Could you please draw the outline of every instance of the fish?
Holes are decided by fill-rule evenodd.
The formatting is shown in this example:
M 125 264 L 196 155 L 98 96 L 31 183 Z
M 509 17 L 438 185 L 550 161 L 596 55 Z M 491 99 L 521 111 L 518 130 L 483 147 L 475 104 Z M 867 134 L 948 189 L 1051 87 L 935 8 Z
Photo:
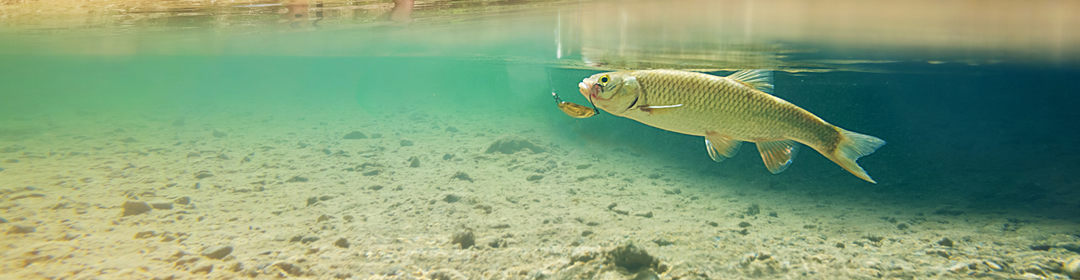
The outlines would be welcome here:
M 613 115 L 631 119 L 653 127 L 678 133 L 704 137 L 706 150 L 712 160 L 720 162 L 735 155 L 744 141 L 755 143 L 767 169 L 775 175 L 787 169 L 798 152 L 800 143 L 813 149 L 855 176 L 870 183 L 876 183 L 856 161 L 872 153 L 885 144 L 885 141 L 873 136 L 852 132 L 833 125 L 804 109 L 771 94 L 773 88 L 770 71 L 758 69 L 742 70 L 725 77 L 696 72 L 658 69 L 608 72 L 591 75 L 578 84 L 580 93 L 593 102 L 596 107 Z

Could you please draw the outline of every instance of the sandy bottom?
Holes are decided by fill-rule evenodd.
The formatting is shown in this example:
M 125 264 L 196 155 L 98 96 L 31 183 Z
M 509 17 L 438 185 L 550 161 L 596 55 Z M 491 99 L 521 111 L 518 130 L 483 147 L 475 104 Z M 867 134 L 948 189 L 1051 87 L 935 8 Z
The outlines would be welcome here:
M 851 196 L 773 179 L 757 165 L 753 174 L 734 176 L 705 176 L 699 171 L 653 162 L 649 157 L 618 146 L 592 147 L 549 137 L 556 128 L 539 120 L 445 114 L 409 109 L 375 115 L 282 109 L 275 112 L 155 114 L 121 116 L 87 113 L 76 116 L 6 120 L 6 135 L 0 138 L 0 279 L 499 279 L 506 278 L 601 279 L 718 279 L 761 278 L 834 279 L 900 278 L 1066 279 L 1080 276 L 1078 227 L 1076 220 L 998 211 L 975 210 L 929 198 L 920 203 L 890 201 L 888 195 Z

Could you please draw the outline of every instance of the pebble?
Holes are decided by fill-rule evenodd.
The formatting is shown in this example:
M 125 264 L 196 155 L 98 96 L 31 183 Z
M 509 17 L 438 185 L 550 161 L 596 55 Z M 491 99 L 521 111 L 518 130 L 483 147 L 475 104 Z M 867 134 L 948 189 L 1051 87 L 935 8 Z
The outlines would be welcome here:
M 195 266 L 191 271 L 191 273 L 208 273 L 212 272 L 213 268 L 213 264 L 211 263 L 207 263 L 203 262 L 205 263 L 200 263 Z
M 443 269 L 439 269 L 434 271 L 429 274 L 427 278 L 431 279 L 440 280 L 467 280 L 468 278 L 462 273 L 452 269 L 445 268 Z
M 457 179 L 466 181 L 473 182 L 473 179 L 466 173 L 462 172 L 458 171 L 460 172 L 456 172 L 451 178 L 453 179 Z
M 546 149 L 537 145 L 526 139 L 518 136 L 511 135 L 507 135 L 495 141 L 486 149 L 485 153 L 493 153 L 498 152 L 504 154 L 513 154 L 524 149 L 528 149 L 535 153 L 541 153 L 546 151 Z
M 128 201 L 123 204 L 123 216 L 127 216 L 141 214 L 150 211 L 151 209 L 150 205 L 145 202 L 137 201 Z
M 946 237 L 944 238 L 943 238 L 939 241 L 936 243 L 942 246 L 952 247 L 954 246 L 954 242 L 950 239 Z
M 475 234 L 470 230 L 466 229 L 454 234 L 452 237 L 451 244 L 459 244 L 462 249 L 467 249 L 475 245 Z
M 339 238 L 334 244 L 335 246 L 343 248 L 349 248 L 350 245 L 346 238 Z
M 1074 258 L 1066 262 L 1062 269 L 1064 273 L 1074 278 L 1080 279 L 1080 258 Z
M 649 255 L 647 251 L 632 244 L 627 245 L 622 245 L 614 249 L 608 253 L 614 264 L 631 271 L 637 270 L 639 268 L 652 266 L 657 261 L 653 256 Z
M 570 258 L 572 262 L 588 262 L 601 256 L 601 252 L 597 248 L 593 247 L 575 247 L 571 252 Z
M 233 251 L 233 247 L 228 245 L 220 245 L 218 246 L 209 247 L 203 250 L 201 254 L 207 258 L 216 259 L 221 259 L 227 256 Z
M 194 174 L 194 177 L 197 179 L 201 179 L 214 176 L 214 175 L 207 171 L 199 171 Z
M 364 133 L 357 131 L 352 131 L 344 136 L 343 138 L 346 139 L 367 139 L 368 137 Z
M 143 231 L 138 233 L 133 237 L 136 239 L 142 239 L 157 236 L 157 234 L 156 232 L 151 230 L 152 231 Z
M 7 234 L 20 234 L 31 233 L 36 231 L 35 227 L 19 225 L 14 225 L 8 230 Z

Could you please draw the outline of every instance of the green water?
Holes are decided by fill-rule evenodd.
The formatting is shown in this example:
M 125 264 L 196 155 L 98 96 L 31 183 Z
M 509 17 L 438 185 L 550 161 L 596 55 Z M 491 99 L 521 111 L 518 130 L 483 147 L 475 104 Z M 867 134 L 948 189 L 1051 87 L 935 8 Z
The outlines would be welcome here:
M 440 278 L 437 269 L 454 269 L 470 278 L 499 278 L 492 275 L 563 279 L 599 277 L 635 279 L 756 278 L 847 278 L 1024 277 L 1025 273 L 1062 278 L 1080 240 L 1076 144 L 1080 39 L 1065 28 L 1077 22 L 1078 4 L 1040 0 L 1030 6 L 999 0 L 980 5 L 923 1 L 871 4 L 849 1 L 796 2 L 712 1 L 418 1 L 411 23 L 388 21 L 392 1 L 292 1 L 281 3 L 132 2 L 84 3 L 72 6 L 10 0 L 0 5 L 0 114 L 0 192 L 5 224 L 37 226 L 37 232 L 3 235 L 0 271 L 18 277 L 67 275 L 117 277 L 178 275 L 196 280 L 206 274 L 170 258 L 224 243 L 236 245 L 235 259 L 203 260 L 217 268 L 206 277 Z M 568 101 L 588 105 L 576 86 L 584 77 L 604 71 L 656 68 L 693 70 L 723 76 L 739 69 L 771 69 L 776 95 L 840 127 L 884 139 L 888 144 L 858 162 L 879 184 L 865 183 L 805 146 L 788 171 L 770 175 L 751 144 L 720 164 L 709 159 L 701 137 L 676 134 L 603 112 L 589 119 L 573 119 L 557 109 L 551 92 Z M 61 245 L 147 261 L 102 265 L 93 253 L 75 253 L 68 263 L 29 263 L 25 255 Z M 611 266 L 614 247 L 634 243 L 676 268 Z M 189 196 L 195 204 L 133 216 L 117 216 L 124 202 L 170 200 Z M 488 147 L 505 139 L 527 139 L 547 152 L 487 153 Z M 191 234 L 178 242 L 130 237 L 145 230 Z M 471 249 L 451 242 L 465 228 L 484 240 Z M 585 249 L 605 252 L 597 261 L 565 262 Z M 295 263 L 307 275 L 273 270 L 284 261 Z M 322 237 L 314 243 L 287 241 L 294 236 Z M 353 247 L 334 245 L 336 238 L 345 238 Z M 369 138 L 344 139 L 356 130 Z

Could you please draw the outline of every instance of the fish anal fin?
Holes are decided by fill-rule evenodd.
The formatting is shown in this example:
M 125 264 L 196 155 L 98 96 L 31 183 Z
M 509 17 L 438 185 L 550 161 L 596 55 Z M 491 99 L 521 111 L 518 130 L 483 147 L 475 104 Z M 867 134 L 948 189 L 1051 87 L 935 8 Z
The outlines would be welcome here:
M 771 73 L 769 70 L 763 69 L 750 69 L 746 70 L 740 70 L 726 77 L 728 78 L 760 91 L 772 94 L 773 87 Z
M 742 143 L 741 141 L 735 140 L 728 136 L 713 131 L 709 131 L 705 136 L 706 147 L 709 155 L 712 160 L 719 162 L 727 158 L 733 157 L 737 152 Z
M 777 174 L 786 170 L 793 160 L 797 153 L 799 146 L 795 141 L 789 140 L 780 140 L 778 141 L 769 141 L 756 143 L 757 147 L 766 166 L 771 173 Z

